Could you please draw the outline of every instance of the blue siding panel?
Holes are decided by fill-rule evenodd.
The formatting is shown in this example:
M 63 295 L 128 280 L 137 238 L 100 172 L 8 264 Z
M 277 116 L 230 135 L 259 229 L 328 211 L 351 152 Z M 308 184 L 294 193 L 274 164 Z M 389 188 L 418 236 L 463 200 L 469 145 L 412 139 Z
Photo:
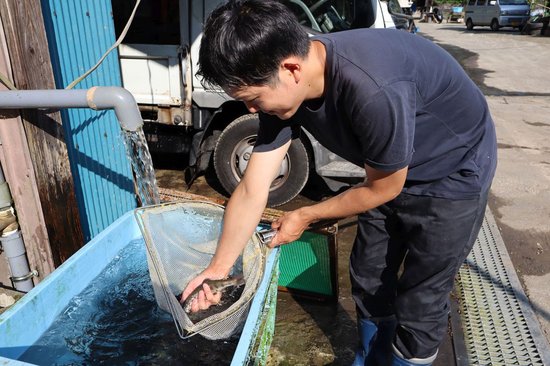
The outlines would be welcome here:
M 132 170 L 126 154 L 121 130 L 113 110 L 95 111 L 88 109 L 70 109 L 62 112 L 63 123 L 72 173 L 74 181 L 84 237 L 87 242 L 126 212 L 136 207 Z M 43 13 L 57 88 L 62 89 L 94 65 L 116 40 L 112 15 L 111 0 L 42 0 Z M 94 86 L 122 86 L 118 54 L 115 49 L 95 71 L 77 85 L 74 89 L 87 89 Z

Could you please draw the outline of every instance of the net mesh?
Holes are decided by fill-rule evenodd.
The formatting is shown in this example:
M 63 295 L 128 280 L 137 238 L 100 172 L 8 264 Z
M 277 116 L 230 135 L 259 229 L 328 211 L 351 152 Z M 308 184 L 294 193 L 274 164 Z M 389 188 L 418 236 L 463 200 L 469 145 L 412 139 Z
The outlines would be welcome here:
M 214 203 L 198 201 L 181 201 L 154 206 L 149 206 L 136 209 L 135 214 L 146 244 L 148 265 L 155 296 L 158 306 L 172 315 L 180 337 L 185 338 L 197 334 L 213 340 L 227 338 L 241 330 L 246 318 L 250 303 L 259 285 L 264 271 L 267 247 L 263 245 L 257 236 L 253 236 L 248 242 L 243 252 L 230 272 L 230 277 L 242 275 L 245 282 L 242 292 L 236 301 L 222 306 L 213 306 L 199 317 L 186 313 L 179 302 L 179 297 L 188 282 L 194 278 L 206 268 L 214 254 L 222 228 L 224 208 Z

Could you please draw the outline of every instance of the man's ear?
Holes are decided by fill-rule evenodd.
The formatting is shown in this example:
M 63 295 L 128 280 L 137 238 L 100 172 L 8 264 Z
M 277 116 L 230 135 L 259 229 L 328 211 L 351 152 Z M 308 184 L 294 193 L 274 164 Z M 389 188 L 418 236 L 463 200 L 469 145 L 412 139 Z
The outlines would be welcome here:
M 286 59 L 282 61 L 281 67 L 283 72 L 289 72 L 294 79 L 296 84 L 297 83 L 301 80 L 302 76 L 302 64 L 299 59 L 294 57 L 291 57 Z

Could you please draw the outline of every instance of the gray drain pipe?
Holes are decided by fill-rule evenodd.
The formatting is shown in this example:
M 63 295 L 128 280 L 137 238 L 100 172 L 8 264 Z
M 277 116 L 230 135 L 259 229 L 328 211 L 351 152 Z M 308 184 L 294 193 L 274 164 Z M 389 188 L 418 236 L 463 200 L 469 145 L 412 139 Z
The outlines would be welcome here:
M 18 291 L 27 292 L 31 290 L 34 286 L 32 279 L 32 277 L 39 275 L 36 270 L 30 272 L 29 264 L 26 257 L 26 253 L 20 230 L 16 230 L 7 233 L 3 233 L 0 239 L 2 246 L 7 257 L 11 274 L 10 278 L 14 286 Z
M 0 92 L 0 109 L 51 108 L 90 108 L 95 110 L 114 109 L 117 118 L 122 128 L 127 131 L 136 131 L 143 125 L 143 121 L 135 100 L 131 93 L 125 89 L 120 87 L 93 87 L 87 90 L 67 90 L 63 89 L 47 90 L 27 90 L 5 91 Z
M 11 206 L 12 202 L 11 192 L 10 194 L 9 188 L 4 176 L 3 171 L 0 166 L 0 210 L 2 210 L 6 208 Z
M 34 286 L 32 277 L 39 275 L 36 270 L 31 272 L 29 266 L 26 256 L 25 247 L 21 237 L 21 233 L 18 227 L 15 215 L 13 213 L 11 193 L 4 177 L 2 169 L 0 167 L 0 227 L 1 231 L 0 242 L 4 253 L 5 253 L 10 270 L 11 276 L 10 278 L 14 287 L 19 291 L 26 292 L 30 291 Z
M 132 132 L 137 131 L 144 123 L 134 98 L 126 89 L 119 87 L 93 87 L 87 90 L 28 90 L 0 91 L 0 109 L 17 109 L 38 108 L 42 109 L 59 108 L 90 108 L 96 110 L 113 109 L 122 129 Z M 0 238 L 3 248 L 7 256 L 15 288 L 21 291 L 28 292 L 33 286 L 32 277 L 37 275 L 36 271 L 30 271 L 25 252 L 25 247 L 19 230 L 4 233 Z

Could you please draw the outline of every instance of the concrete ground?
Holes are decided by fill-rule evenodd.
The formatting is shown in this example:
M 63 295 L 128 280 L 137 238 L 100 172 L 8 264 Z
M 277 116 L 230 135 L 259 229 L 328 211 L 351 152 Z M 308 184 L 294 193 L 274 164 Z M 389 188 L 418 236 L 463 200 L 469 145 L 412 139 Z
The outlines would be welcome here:
M 466 31 L 464 24 L 445 23 L 419 23 L 420 35 L 430 39 L 449 51 L 461 64 L 486 95 L 496 125 L 499 145 L 499 166 L 491 191 L 490 206 L 523 286 L 533 305 L 544 333 L 550 339 L 550 296 L 546 285 L 550 279 L 550 159 L 550 38 L 520 35 L 517 31 L 503 29 L 496 33 L 483 28 Z M 278 293 L 276 329 L 269 357 L 269 365 L 349 365 L 352 361 L 356 338 L 354 305 L 350 295 L 348 272 L 348 258 L 356 228 L 354 217 L 339 222 L 338 274 L 340 289 L 338 304 L 327 304 L 293 297 L 287 293 Z M 182 169 L 160 163 L 155 166 L 160 187 L 185 190 Z M 206 175 L 195 182 L 189 192 L 222 198 L 222 191 L 213 177 Z M 312 183 L 303 194 L 280 209 L 286 210 L 323 199 L 323 193 Z M 435 365 L 451 365 L 455 363 L 450 333 L 445 340 Z

